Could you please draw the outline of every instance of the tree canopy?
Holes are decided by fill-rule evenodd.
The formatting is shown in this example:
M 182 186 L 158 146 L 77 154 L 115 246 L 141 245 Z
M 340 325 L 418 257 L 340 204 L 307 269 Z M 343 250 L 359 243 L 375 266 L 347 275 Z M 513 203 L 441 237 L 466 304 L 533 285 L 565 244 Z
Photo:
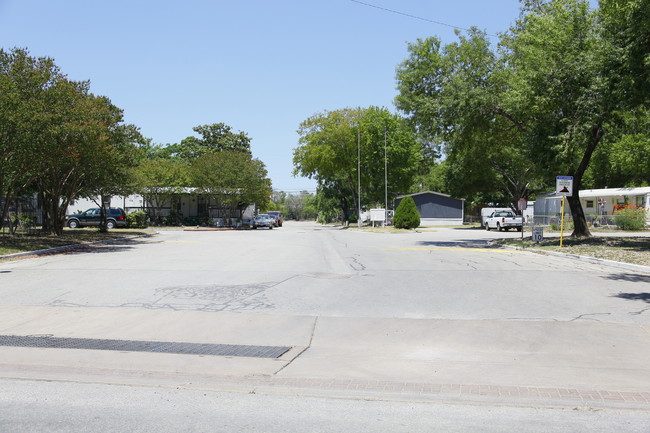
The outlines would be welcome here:
M 578 195 L 584 180 L 594 180 L 597 176 L 585 175 L 595 155 L 606 156 L 598 151 L 609 128 L 617 117 L 631 125 L 629 116 L 615 113 L 634 107 L 637 111 L 648 94 L 641 91 L 647 84 L 649 58 L 647 39 L 647 0 L 629 2 L 605 1 L 602 10 L 591 10 L 586 0 L 525 0 L 520 17 L 512 28 L 501 36 L 497 47 L 492 47 L 485 33 L 472 28 L 466 35 L 458 33 L 459 41 L 443 46 L 437 38 L 428 38 L 409 45 L 409 57 L 397 68 L 398 92 L 395 103 L 417 127 L 420 134 L 440 145 L 446 158 L 444 170 L 447 185 L 469 195 L 476 195 L 499 188 L 511 203 L 530 193 L 552 188 L 556 175 L 569 175 L 574 177 L 574 194 L 568 199 L 573 217 L 575 236 L 590 236 Z M 617 35 L 616 29 L 626 31 Z M 631 138 L 629 128 L 625 137 Z M 614 57 L 611 52 L 622 54 Z
M 265 203 L 271 194 L 271 183 L 267 176 L 266 168 L 260 160 L 252 158 L 251 154 L 244 152 L 224 151 L 205 154 L 193 161 L 190 168 L 190 183 L 204 194 L 212 198 L 223 207 L 231 209 L 245 208 L 249 205 Z
M 319 194 L 335 199 L 344 219 L 348 220 L 358 209 L 360 199 L 362 204 L 384 203 L 387 185 L 389 198 L 410 188 L 420 159 L 421 145 L 416 141 L 414 132 L 403 118 L 389 112 L 386 108 L 370 107 L 368 108 L 344 109 L 319 113 L 302 122 L 298 132 L 300 136 L 299 145 L 293 152 L 294 174 L 316 179 L 318 183 Z M 359 199 L 359 164 L 361 181 L 361 196 Z M 383 170 L 386 162 L 388 171 Z
M 200 137 L 190 136 L 184 139 L 179 143 L 168 145 L 157 149 L 156 155 L 165 158 L 178 158 L 188 162 L 197 159 L 205 154 L 224 151 L 240 152 L 251 153 L 250 144 L 251 138 L 243 131 L 233 132 L 231 127 L 223 123 L 208 124 L 196 126 L 192 129 L 201 136 Z
M 138 156 L 136 144 L 141 138 L 136 127 L 123 124 L 122 111 L 111 103 L 108 98 L 90 93 L 89 82 L 69 81 L 50 58 L 32 58 L 25 49 L 14 49 L 9 52 L 0 49 L 0 143 L 0 192 L 3 204 L 3 221 L 10 202 L 18 195 L 35 191 L 40 195 L 43 206 L 43 230 L 53 234 L 61 234 L 67 206 L 74 199 L 102 191 L 115 191 L 124 187 L 129 180 L 125 173 L 136 163 Z

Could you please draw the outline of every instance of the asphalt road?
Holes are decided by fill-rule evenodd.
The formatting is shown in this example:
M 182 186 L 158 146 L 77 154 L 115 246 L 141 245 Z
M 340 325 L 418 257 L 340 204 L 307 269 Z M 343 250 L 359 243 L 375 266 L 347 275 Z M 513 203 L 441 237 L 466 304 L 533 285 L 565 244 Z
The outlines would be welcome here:
M 307 223 L 287 223 L 282 229 L 226 232 L 166 231 L 155 237 L 0 265 L 3 287 L 3 304 L 78 307 L 117 307 L 179 311 L 219 311 L 312 316 L 487 320 L 583 321 L 617 323 L 648 323 L 650 306 L 636 295 L 648 292 L 649 274 L 517 251 L 487 248 L 486 240 L 502 236 L 517 237 L 518 233 L 504 233 L 443 229 L 421 233 L 383 234 L 324 228 Z
M 289 346 L 290 350 L 278 359 L 22 347 L 1 347 L 0 376 L 12 393 L 13 413 L 28 412 L 33 402 L 15 397 L 43 387 L 43 414 L 70 413 L 62 420 L 53 415 L 34 416 L 34 430 L 46 431 L 48 418 L 77 426 L 79 413 L 110 418 L 133 393 L 160 392 L 186 412 L 169 420 L 169 431 L 178 431 L 193 404 L 201 406 L 201 392 L 233 403 L 231 431 L 281 429 L 274 419 L 284 406 L 313 405 L 313 412 L 287 414 L 291 431 L 314 431 L 343 398 L 346 410 L 372 427 L 367 430 L 341 416 L 329 431 L 428 431 L 436 420 L 448 420 L 461 431 L 612 431 L 649 431 L 650 422 L 650 330 L 650 273 L 489 246 L 489 239 L 520 234 L 444 228 L 413 233 L 376 233 L 290 222 L 280 229 L 248 231 L 164 231 L 156 236 L 0 264 L 0 335 L 177 342 L 231 345 Z M 108 399 L 85 407 L 87 383 L 114 385 Z M 155 399 L 146 398 L 131 409 L 142 415 L 144 426 L 156 424 Z M 247 420 L 252 400 L 265 409 Z M 21 431 L 19 417 L 8 417 L 12 431 Z M 535 419 L 557 420 L 557 430 Z
M 446 405 L 414 402 L 373 401 L 230 393 L 196 390 L 42 382 L 21 382 L 0 380 L 0 431 L 15 433 L 48 433 L 89 432 L 96 433 L 131 432 L 209 432 L 240 433 L 335 432 L 362 433 L 387 432 L 395 433 L 436 432 L 454 433 L 467 432 L 496 433 L 510 432 L 525 433 L 609 433 L 613 432 L 648 433 L 647 415 L 643 413 L 619 411 L 558 410 L 543 408 L 477 407 L 466 405 Z

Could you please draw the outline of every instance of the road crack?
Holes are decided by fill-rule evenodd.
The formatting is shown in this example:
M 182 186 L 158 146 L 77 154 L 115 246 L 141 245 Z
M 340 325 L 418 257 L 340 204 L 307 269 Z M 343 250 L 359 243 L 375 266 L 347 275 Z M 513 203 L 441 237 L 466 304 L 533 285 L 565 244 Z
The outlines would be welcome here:
M 570 320 L 570 322 L 572 322 L 580 320 L 590 320 L 598 322 L 601 322 L 598 319 L 590 317 L 585 317 L 588 316 L 608 316 L 612 314 L 613 313 L 588 313 L 577 316 L 576 318 Z

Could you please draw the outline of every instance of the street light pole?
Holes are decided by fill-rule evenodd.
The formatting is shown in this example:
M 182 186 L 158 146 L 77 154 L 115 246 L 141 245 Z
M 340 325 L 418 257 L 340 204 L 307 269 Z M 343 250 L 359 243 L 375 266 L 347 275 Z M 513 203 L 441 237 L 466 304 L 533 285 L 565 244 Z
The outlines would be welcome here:
M 360 181 L 361 183 L 360 164 L 360 129 L 358 125 L 358 214 L 357 212 L 358 227 L 362 227 L 361 218 L 361 186 Z
M 387 131 L 385 126 L 384 136 L 385 170 L 385 215 L 384 226 L 386 226 L 388 222 L 388 212 L 387 187 Z

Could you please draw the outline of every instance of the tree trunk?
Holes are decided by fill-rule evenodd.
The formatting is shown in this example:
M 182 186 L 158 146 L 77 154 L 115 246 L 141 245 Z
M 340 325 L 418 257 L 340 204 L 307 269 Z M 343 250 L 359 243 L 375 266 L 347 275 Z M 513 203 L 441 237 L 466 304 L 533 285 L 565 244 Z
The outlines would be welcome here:
M 588 167 L 593 153 L 600 142 L 604 133 L 601 122 L 592 126 L 590 139 L 582 159 L 574 173 L 568 173 L 574 177 L 572 196 L 567 198 L 571 210 L 574 226 L 574 230 L 571 237 L 592 237 L 586 222 L 585 215 L 580 202 L 579 193 L 581 186 L 582 178 Z
M 578 194 L 577 189 L 572 196 L 566 198 L 569 205 L 573 219 L 574 226 L 574 230 L 571 236 L 574 237 L 591 237 L 591 234 L 587 225 L 585 215 Z
M 60 197 L 55 194 L 51 194 L 46 192 L 42 192 L 41 195 L 43 207 L 43 225 L 42 230 L 47 234 L 59 236 L 63 233 L 63 229 L 65 214 L 65 210 L 62 210 Z

